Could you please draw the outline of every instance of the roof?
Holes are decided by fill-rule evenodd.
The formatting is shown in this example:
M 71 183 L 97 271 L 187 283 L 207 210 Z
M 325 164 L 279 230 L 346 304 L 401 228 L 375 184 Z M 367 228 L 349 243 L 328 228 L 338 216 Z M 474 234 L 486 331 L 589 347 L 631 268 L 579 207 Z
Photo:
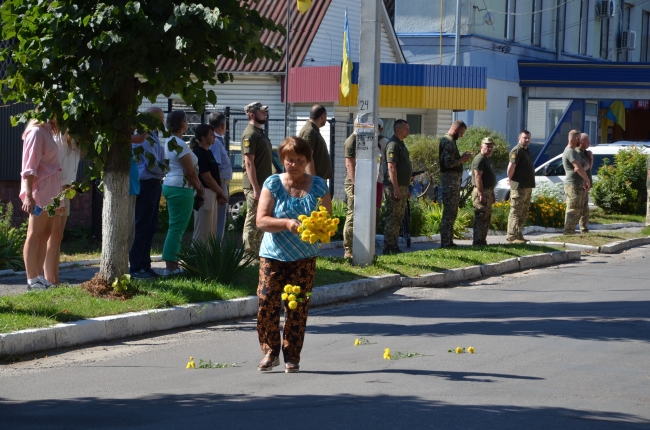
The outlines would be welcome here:
M 300 67 L 303 62 L 325 14 L 332 0 L 322 0 L 314 1 L 308 11 L 303 15 L 295 8 L 295 1 L 261 0 L 257 3 L 250 2 L 250 8 L 258 11 L 263 16 L 271 19 L 276 23 L 281 24 L 286 27 L 287 15 L 287 4 L 291 5 L 290 46 L 290 67 Z M 221 57 L 217 61 L 217 70 L 226 72 L 273 73 L 284 73 L 286 60 L 285 55 L 286 38 L 279 32 L 266 32 L 261 35 L 261 42 L 272 48 L 280 47 L 282 51 L 282 58 L 277 62 L 267 59 L 257 59 L 251 63 L 247 63 Z
M 650 89 L 650 82 L 647 78 L 650 74 L 650 63 L 614 62 L 559 61 L 530 61 L 518 60 L 520 87 L 549 87 L 582 88 L 600 89 L 604 88 L 623 89 Z

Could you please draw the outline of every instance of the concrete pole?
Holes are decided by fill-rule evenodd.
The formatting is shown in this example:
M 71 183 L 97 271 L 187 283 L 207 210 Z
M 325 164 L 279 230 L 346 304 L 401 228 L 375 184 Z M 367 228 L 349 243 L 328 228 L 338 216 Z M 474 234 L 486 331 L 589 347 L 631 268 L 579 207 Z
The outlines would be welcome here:
M 379 14 L 382 0 L 361 0 L 361 24 L 359 72 L 357 145 L 356 152 L 356 171 L 354 195 L 355 199 L 354 209 L 355 217 L 353 239 L 353 263 L 359 265 L 368 265 L 372 263 L 375 253 L 376 186 L 377 170 L 377 159 L 379 152 L 377 147 L 378 135 L 376 126 L 378 117 L 380 53 L 381 46 L 380 39 L 380 27 Z

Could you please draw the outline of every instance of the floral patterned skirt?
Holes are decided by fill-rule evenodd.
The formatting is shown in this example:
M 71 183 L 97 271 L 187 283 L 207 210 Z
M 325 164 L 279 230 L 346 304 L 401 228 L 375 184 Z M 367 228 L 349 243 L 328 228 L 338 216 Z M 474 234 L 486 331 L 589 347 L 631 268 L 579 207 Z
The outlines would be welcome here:
M 289 309 L 286 302 L 282 302 L 281 297 L 285 284 L 298 285 L 304 293 L 311 293 L 315 275 L 316 257 L 291 262 L 287 262 L 261 257 L 260 261 L 259 282 L 257 291 L 259 307 L 257 321 L 258 336 L 262 353 L 278 356 L 282 348 L 284 361 L 299 364 L 303 344 L 309 307 L 309 299 L 299 303 L 296 309 Z M 280 309 L 283 305 L 285 315 L 282 338 L 280 336 Z

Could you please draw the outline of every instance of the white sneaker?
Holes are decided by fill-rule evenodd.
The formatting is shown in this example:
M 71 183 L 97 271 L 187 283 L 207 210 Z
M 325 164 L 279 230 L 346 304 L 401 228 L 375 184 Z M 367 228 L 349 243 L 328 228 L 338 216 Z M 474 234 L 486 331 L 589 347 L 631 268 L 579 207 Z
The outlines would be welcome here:
M 38 278 L 39 278 L 39 282 L 46 286 L 46 288 L 55 288 L 56 286 L 52 284 L 43 276 L 39 275 Z
M 179 274 L 183 273 L 183 269 L 179 267 L 179 268 L 170 271 L 170 270 L 165 269 L 163 272 L 163 276 L 170 276 Z
M 40 280 L 30 284 L 28 282 L 27 289 L 29 291 L 43 291 L 47 289 L 48 287 L 42 283 L 41 284 Z

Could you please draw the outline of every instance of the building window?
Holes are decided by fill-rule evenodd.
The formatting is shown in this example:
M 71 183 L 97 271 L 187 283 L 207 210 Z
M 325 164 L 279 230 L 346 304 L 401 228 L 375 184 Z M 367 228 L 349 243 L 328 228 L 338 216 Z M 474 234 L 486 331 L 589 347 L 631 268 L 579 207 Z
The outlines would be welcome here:
M 531 133 L 531 140 L 538 142 L 545 142 L 546 140 L 554 130 L 570 104 L 569 100 L 553 100 L 533 99 L 528 101 L 528 109 L 526 127 Z
M 644 11 L 642 15 L 642 31 L 640 36 L 641 42 L 640 62 L 650 62 L 650 12 L 646 12 Z
M 622 9 L 622 24 L 621 31 L 630 31 L 630 18 L 633 5 L 626 3 Z M 629 50 L 624 50 L 618 49 L 618 61 L 629 61 Z
M 580 19 L 579 42 L 579 53 L 583 55 L 587 54 L 588 15 L 589 7 L 589 0 L 581 0 L 580 9 Z
M 537 46 L 541 46 L 541 22 L 542 24 L 541 0 L 533 0 L 532 5 L 532 9 L 531 41 L 531 45 Z
M 609 45 L 610 21 L 609 19 L 603 19 L 601 22 L 601 29 L 600 52 L 600 57 L 604 59 L 608 59 Z
M 420 115 L 411 115 L 407 114 L 406 117 L 406 121 L 407 121 L 409 125 L 409 129 L 411 134 L 421 134 L 422 130 L 422 116 Z

